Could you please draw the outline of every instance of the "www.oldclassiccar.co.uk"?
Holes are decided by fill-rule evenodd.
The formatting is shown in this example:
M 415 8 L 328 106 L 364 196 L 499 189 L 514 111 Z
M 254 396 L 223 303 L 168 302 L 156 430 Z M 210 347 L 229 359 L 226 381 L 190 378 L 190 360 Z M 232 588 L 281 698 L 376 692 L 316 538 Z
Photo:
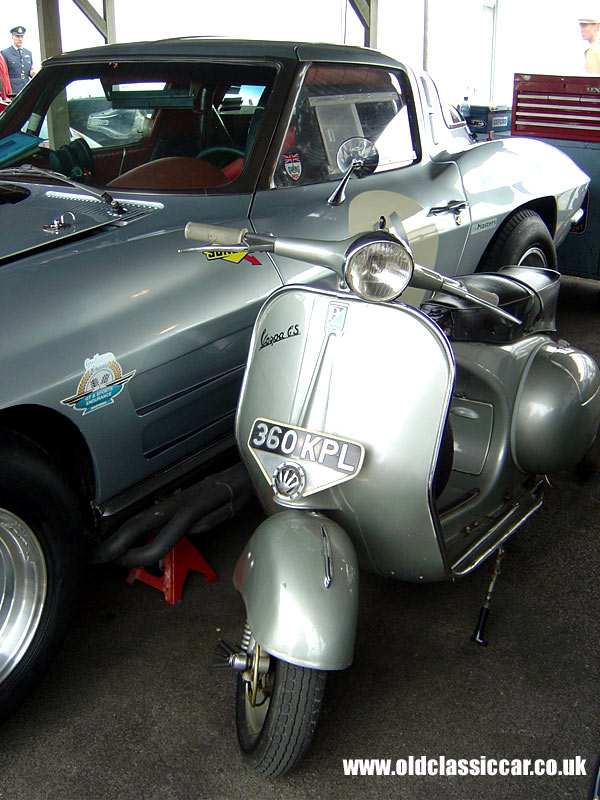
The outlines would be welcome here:
M 343 769 L 346 776 L 457 776 L 562 776 L 567 777 L 586 776 L 586 760 L 580 756 L 562 759 L 490 758 L 483 756 L 475 758 L 449 758 L 445 756 L 429 757 L 423 755 L 418 757 L 412 756 L 395 760 L 389 759 L 343 759 Z

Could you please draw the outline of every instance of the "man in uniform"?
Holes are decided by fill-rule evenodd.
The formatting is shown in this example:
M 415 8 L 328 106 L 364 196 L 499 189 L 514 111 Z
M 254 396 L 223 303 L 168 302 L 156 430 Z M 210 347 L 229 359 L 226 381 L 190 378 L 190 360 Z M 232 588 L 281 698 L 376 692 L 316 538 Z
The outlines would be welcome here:
M 26 29 L 22 26 L 17 26 L 10 30 L 13 40 L 13 45 L 2 51 L 1 54 L 6 62 L 13 96 L 17 94 L 35 73 L 33 66 L 32 52 L 23 47 L 23 40 Z

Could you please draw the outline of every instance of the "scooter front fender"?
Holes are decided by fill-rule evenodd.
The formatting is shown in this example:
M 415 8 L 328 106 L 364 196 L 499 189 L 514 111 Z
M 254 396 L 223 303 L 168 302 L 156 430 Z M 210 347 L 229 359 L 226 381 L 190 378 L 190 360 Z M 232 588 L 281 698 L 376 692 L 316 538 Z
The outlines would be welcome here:
M 244 598 L 248 622 L 254 638 L 268 653 L 295 665 L 324 670 L 338 670 L 349 666 L 352 661 L 358 609 L 358 564 L 353 544 L 341 526 L 324 516 L 314 512 L 287 510 L 269 517 L 257 528 L 239 559 L 234 570 L 234 585 Z

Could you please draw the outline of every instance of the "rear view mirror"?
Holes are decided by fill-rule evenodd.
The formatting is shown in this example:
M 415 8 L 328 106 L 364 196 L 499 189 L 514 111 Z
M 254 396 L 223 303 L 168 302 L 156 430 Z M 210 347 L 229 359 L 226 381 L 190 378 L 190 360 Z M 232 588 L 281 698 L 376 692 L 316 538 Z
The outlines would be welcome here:
M 343 142 L 340 146 L 337 153 L 337 166 L 344 174 L 342 180 L 328 199 L 328 204 L 336 206 L 342 204 L 345 199 L 345 187 L 353 173 L 360 178 L 373 174 L 377 168 L 379 161 L 379 156 L 376 146 L 369 140 L 363 137 L 353 137 Z
M 353 173 L 360 178 L 372 174 L 377 168 L 379 161 L 379 155 L 376 147 L 370 140 L 363 137 L 353 137 L 343 142 L 338 149 L 337 158 L 337 165 L 341 172 L 345 173 L 351 168 Z

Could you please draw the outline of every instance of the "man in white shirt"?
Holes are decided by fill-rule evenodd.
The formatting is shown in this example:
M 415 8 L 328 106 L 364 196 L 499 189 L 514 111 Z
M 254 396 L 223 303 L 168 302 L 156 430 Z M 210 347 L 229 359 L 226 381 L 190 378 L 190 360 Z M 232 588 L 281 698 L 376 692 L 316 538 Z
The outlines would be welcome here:
M 585 70 L 589 73 L 600 73 L 600 16 L 591 16 L 587 17 L 580 17 L 579 21 L 582 38 L 588 43 L 585 52 Z

